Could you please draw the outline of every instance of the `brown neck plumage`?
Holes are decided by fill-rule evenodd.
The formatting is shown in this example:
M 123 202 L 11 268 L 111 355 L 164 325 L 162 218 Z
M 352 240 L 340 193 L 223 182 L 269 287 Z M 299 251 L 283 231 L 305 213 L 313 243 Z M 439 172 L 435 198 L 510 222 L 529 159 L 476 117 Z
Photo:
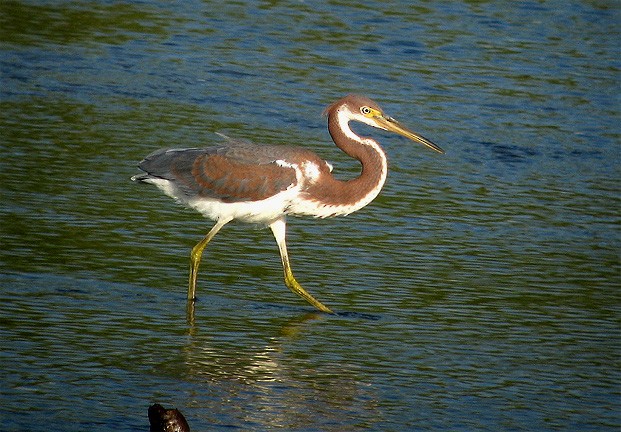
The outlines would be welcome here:
M 328 127 L 330 135 L 337 146 L 348 155 L 358 160 L 363 165 L 359 177 L 344 181 L 338 180 L 328 172 L 323 172 L 320 181 L 308 188 L 307 192 L 313 196 L 313 200 L 318 201 L 327 206 L 348 207 L 341 212 L 350 213 L 366 205 L 377 196 L 386 178 L 386 158 L 376 142 L 366 138 L 363 143 L 354 138 L 354 135 L 344 118 L 339 119 L 338 107 L 331 107 L 328 111 Z

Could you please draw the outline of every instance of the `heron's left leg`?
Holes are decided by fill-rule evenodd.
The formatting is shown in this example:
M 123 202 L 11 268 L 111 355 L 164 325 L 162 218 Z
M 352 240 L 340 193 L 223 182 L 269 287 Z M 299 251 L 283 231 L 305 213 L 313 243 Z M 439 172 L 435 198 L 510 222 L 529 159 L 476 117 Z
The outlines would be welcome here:
M 190 269 L 188 295 L 188 301 L 192 302 L 196 299 L 195 295 L 197 282 L 198 270 L 203 251 L 212 238 L 214 237 L 225 224 L 229 222 L 227 219 L 216 223 L 209 232 L 199 243 L 195 245 L 191 252 L 190 259 Z
M 295 278 L 292 272 L 289 261 L 285 238 L 286 236 L 286 223 L 284 217 L 273 222 L 270 226 L 278 245 L 282 262 L 284 273 L 284 278 L 286 286 L 293 292 L 306 300 L 320 311 L 328 313 L 332 313 L 334 312 L 317 300 L 300 285 Z

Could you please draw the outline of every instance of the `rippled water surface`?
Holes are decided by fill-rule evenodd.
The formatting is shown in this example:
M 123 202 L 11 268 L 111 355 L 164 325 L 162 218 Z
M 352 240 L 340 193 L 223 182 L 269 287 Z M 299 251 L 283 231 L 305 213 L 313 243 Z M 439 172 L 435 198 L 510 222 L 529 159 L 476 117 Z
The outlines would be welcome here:
M 620 7 L 617 1 L 371 2 L 89 2 L 5 1 L 0 4 L 0 320 L 2 385 L 0 404 L 2 431 L 148 430 L 147 407 L 156 402 L 182 410 L 194 430 L 495 430 L 618 430 L 621 425 L 620 256 L 621 162 Z M 383 192 L 370 206 L 345 218 L 328 220 L 290 219 L 289 240 L 292 264 L 300 283 L 339 314 L 320 315 L 284 288 L 277 248 L 269 231 L 232 223 L 209 245 L 199 277 L 199 301 L 192 321 L 185 314 L 188 252 L 212 224 L 149 187 L 129 182 L 141 157 L 160 147 L 204 146 L 219 139 L 214 132 L 271 144 L 305 145 L 332 162 L 341 177 L 356 175 L 358 167 L 331 144 L 321 112 L 326 105 L 349 92 L 364 93 L 381 103 L 388 113 L 445 148 L 442 156 L 395 136 L 360 126 L 357 130 L 381 140 L 390 158 L 390 174 Z

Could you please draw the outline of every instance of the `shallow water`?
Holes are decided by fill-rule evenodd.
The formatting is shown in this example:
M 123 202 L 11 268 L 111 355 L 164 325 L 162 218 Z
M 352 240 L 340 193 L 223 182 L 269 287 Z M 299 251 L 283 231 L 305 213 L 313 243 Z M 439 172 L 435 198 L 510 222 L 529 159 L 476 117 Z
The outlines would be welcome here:
M 156 402 L 182 410 L 193 430 L 617 430 L 621 424 L 619 304 L 621 234 L 619 228 L 621 161 L 619 7 L 607 2 L 463 2 L 347 4 L 295 2 L 65 3 L 5 1 L 0 8 L 0 151 L 0 319 L 2 383 L 0 413 L 3 430 L 148 430 L 147 407 Z M 370 95 L 391 115 L 445 148 L 441 156 L 393 135 L 358 127 L 384 144 L 391 164 L 387 185 L 372 205 L 346 218 L 328 220 L 290 219 L 289 244 L 293 268 L 302 285 L 337 312 L 336 317 L 318 314 L 283 287 L 278 251 L 269 231 L 237 224 L 226 227 L 207 249 L 199 278 L 199 300 L 193 322 L 185 314 L 188 253 L 212 224 L 149 187 L 129 182 L 137 161 L 156 148 L 206 145 L 219 139 L 213 131 L 258 142 L 305 145 L 331 161 L 343 177 L 355 175 L 358 167 L 331 145 L 321 113 L 325 105 L 350 91 Z

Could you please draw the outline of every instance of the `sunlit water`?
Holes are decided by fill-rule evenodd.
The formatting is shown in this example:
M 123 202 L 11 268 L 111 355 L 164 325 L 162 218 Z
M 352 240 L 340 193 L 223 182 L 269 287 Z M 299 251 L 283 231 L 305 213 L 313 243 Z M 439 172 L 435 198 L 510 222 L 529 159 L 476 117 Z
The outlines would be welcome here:
M 147 407 L 156 402 L 182 410 L 194 430 L 618 430 L 621 425 L 620 262 L 620 7 L 614 2 L 566 1 L 534 2 L 372 2 L 350 6 L 343 2 L 136 2 L 3 2 L 0 6 L 0 196 L 0 369 L 0 420 L 4 431 L 66 430 L 71 431 L 148 430 Z M 185 318 L 188 252 L 212 224 L 149 187 L 129 182 L 138 160 L 159 147 L 202 146 L 217 140 L 216 131 L 259 142 L 304 145 L 330 160 L 343 177 L 355 175 L 358 167 L 331 145 L 320 110 L 348 92 L 365 93 L 381 103 L 388 113 L 448 150 L 444 156 L 379 131 L 357 128 L 383 142 L 392 165 L 385 191 L 370 206 L 346 218 L 330 220 L 291 219 L 288 229 L 292 264 L 300 282 L 339 315 L 321 315 L 284 288 L 277 249 L 269 231 L 233 224 L 221 232 L 207 250 L 199 278 L 199 301 L 193 322 Z

